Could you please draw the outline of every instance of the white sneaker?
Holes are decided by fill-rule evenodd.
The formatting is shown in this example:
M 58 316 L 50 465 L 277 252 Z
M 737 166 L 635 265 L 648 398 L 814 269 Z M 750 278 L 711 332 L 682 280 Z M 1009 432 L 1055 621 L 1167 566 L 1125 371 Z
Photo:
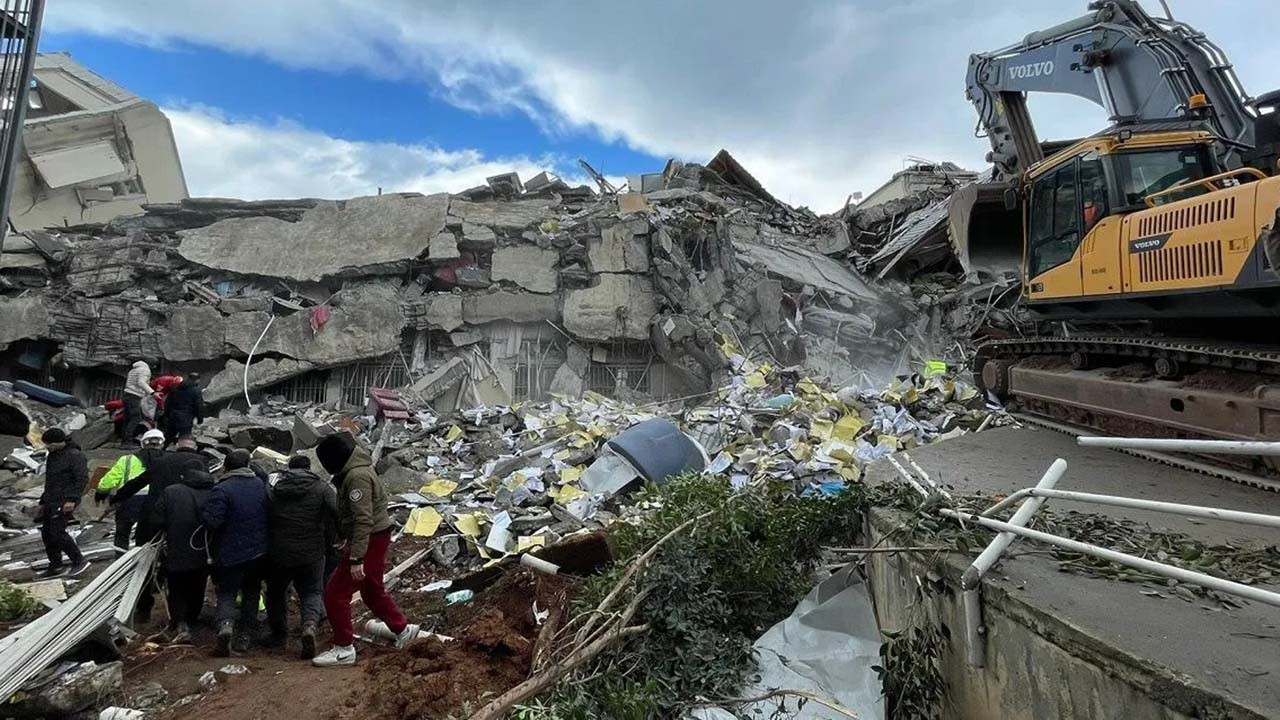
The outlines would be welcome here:
M 312 662 L 314 666 L 322 667 L 350 666 L 356 664 L 356 652 L 354 646 L 336 646 L 329 650 L 313 658 Z
M 408 645 L 408 643 L 417 638 L 421 628 L 418 624 L 408 623 L 400 633 L 396 635 L 394 643 L 397 649 L 402 649 Z

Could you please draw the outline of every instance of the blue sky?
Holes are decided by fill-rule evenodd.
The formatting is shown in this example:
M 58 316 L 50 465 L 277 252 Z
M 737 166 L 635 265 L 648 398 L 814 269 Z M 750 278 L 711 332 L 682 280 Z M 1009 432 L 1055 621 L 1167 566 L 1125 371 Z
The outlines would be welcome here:
M 192 193 L 249 198 L 310 196 L 345 197 L 385 190 L 458 191 L 512 168 L 526 177 L 548 167 L 580 180 L 574 161 L 581 156 L 611 176 L 659 170 L 668 157 L 702 163 L 726 147 L 779 198 L 820 211 L 836 210 L 850 192 L 869 192 L 915 158 L 949 160 L 980 170 L 989 145 L 973 135 L 975 114 L 963 94 L 968 54 L 994 49 L 1084 12 L 1087 0 L 839 0 L 649 0 L 645 2 L 531 3 L 526 0 L 217 0 L 58 0 L 48 5 L 42 50 L 65 50 L 91 68 L 161 105 L 170 117 Z M 1274 40 L 1280 9 L 1276 0 L 1168 0 L 1176 15 L 1204 31 L 1228 52 L 1248 90 L 1257 94 L 1280 86 L 1280 44 Z M 1079 137 L 1106 124 L 1101 110 L 1075 99 L 1034 98 L 1036 128 L 1047 138 Z
M 476 147 L 496 157 L 522 155 L 563 157 L 568 166 L 581 156 L 602 172 L 615 176 L 660 170 L 665 159 L 638 152 L 619 141 L 605 142 L 592 132 L 570 129 L 547 131 L 525 114 L 510 108 L 492 112 L 477 112 L 457 107 L 443 98 L 428 78 L 421 81 L 380 79 L 355 70 L 335 71 L 285 67 L 259 55 L 237 54 L 184 42 L 158 47 L 102 38 L 79 32 L 51 32 L 44 36 L 41 51 L 69 51 L 75 59 L 134 92 L 163 106 L 201 105 L 220 109 L 232 116 L 284 118 L 334 137 L 352 140 L 377 140 L 398 143 L 427 143 L 447 148 Z

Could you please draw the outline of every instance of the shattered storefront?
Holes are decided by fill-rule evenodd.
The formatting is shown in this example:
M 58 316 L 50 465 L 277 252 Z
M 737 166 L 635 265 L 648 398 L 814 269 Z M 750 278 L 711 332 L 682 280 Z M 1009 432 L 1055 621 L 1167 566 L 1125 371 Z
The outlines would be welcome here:
M 145 214 L 12 238 L 0 259 L 0 342 L 3 372 L 98 403 L 118 392 L 123 371 L 136 359 L 148 360 L 160 372 L 204 372 L 207 401 L 218 404 L 277 395 L 291 401 L 362 405 L 369 387 L 411 388 L 424 401 L 490 405 L 591 391 L 628 398 L 670 398 L 699 394 L 724 383 L 739 357 L 770 357 L 780 367 L 803 366 L 840 384 L 852 380 L 859 368 L 900 364 L 901 326 L 914 315 L 905 296 L 880 289 L 815 248 L 840 242 L 841 225 L 779 203 L 724 152 L 707 166 L 671 162 L 648 193 L 603 191 L 551 182 L 495 182 L 454 195 L 390 194 L 339 201 L 293 200 L 251 202 L 200 198 L 146 207 Z

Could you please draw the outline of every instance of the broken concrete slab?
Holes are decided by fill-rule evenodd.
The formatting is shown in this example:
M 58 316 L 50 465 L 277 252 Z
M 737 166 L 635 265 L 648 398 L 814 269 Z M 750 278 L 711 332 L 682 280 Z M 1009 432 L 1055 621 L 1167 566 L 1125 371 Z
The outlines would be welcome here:
M 268 295 L 223 298 L 217 303 L 218 310 L 225 314 L 230 314 L 240 312 L 269 312 L 272 306 L 272 298 Z
M 588 256 L 591 268 L 595 273 L 643 273 L 649 270 L 650 262 L 647 238 L 637 236 L 628 223 L 620 223 L 602 230 L 600 237 L 591 239 L 588 244 Z
M 568 346 L 566 360 L 557 370 L 551 382 L 549 390 L 554 395 L 576 398 L 581 396 L 585 388 L 585 378 L 590 362 L 590 358 L 585 348 L 575 343 Z
M 570 291 L 566 294 L 564 308 L 565 328 L 572 334 L 590 340 L 633 339 L 645 339 L 649 337 L 651 319 L 657 312 L 657 303 L 652 282 L 647 276 L 604 273 L 599 276 L 599 281 L 594 287 Z
M 482 250 L 491 249 L 495 246 L 497 239 L 495 232 L 487 226 L 463 222 L 461 227 L 463 236 L 460 245 L 471 250 Z
M 462 296 L 450 293 L 432 293 L 428 299 L 428 305 L 425 316 L 427 327 L 447 331 L 453 331 L 463 325 L 462 312 Z
M 560 315 L 556 296 L 524 292 L 498 291 L 485 294 L 468 294 L 463 297 L 463 318 L 466 323 L 477 325 L 502 320 L 517 322 L 541 322 L 558 319 Z
M 499 248 L 493 254 L 491 276 L 494 281 L 506 280 L 526 289 L 537 293 L 553 293 L 557 288 L 557 275 L 555 267 L 559 260 L 559 253 L 554 250 L 545 249 L 530 245 L 519 245 Z
M 205 360 L 220 358 L 225 354 L 224 316 L 215 308 L 205 305 L 175 307 L 158 338 L 159 348 L 164 359 L 171 361 Z
M 468 373 L 468 365 L 462 357 L 454 357 L 432 372 L 414 382 L 410 388 L 411 392 L 423 401 L 429 402 L 441 396 Z
M 802 248 L 800 240 L 777 232 L 772 236 L 763 236 L 757 241 L 743 241 L 735 234 L 733 247 L 750 264 L 763 266 L 770 275 L 788 280 L 797 285 L 811 285 L 824 292 L 834 295 L 846 294 L 868 302 L 881 302 L 887 298 L 887 294 L 870 286 L 865 280 L 843 265 L 823 255 Z M 765 244 L 775 240 L 777 244 Z
M 381 356 L 398 350 L 401 332 L 405 323 L 400 307 L 400 299 L 391 287 L 371 285 L 347 290 L 337 296 L 331 315 L 326 323 L 317 332 L 312 329 L 309 313 L 304 311 L 276 318 L 266 336 L 261 335 L 269 319 L 267 313 L 239 313 L 226 318 L 226 344 L 246 355 L 259 340 L 257 354 L 282 356 L 322 365 L 335 365 Z
M 386 194 L 335 202 L 323 202 L 304 212 L 296 223 L 269 217 L 234 218 L 179 233 L 182 239 L 177 252 L 186 260 L 207 267 L 249 275 L 271 276 L 300 281 L 315 281 L 343 274 L 359 274 L 364 270 L 419 258 L 428 248 L 431 240 L 443 230 L 450 199 L 447 195 Z
M 431 238 L 429 245 L 428 256 L 431 261 L 444 261 L 457 259 L 461 257 L 456 236 L 450 232 L 441 232 Z
M 17 340 L 38 338 L 47 334 L 49 330 L 49 317 L 44 304 L 39 297 L 24 297 L 22 298 L 0 298 L 0 348 Z
M 288 359 L 267 359 L 255 360 L 249 370 L 248 384 L 251 391 L 274 384 L 305 373 L 315 368 L 315 364 Z M 204 397 L 207 403 L 218 404 L 240 396 L 243 391 L 244 363 L 234 360 L 228 360 L 223 370 L 212 377 L 208 386 L 204 391 Z
M 507 202 L 473 202 L 462 200 L 453 200 L 450 204 L 450 213 L 468 223 L 510 230 L 520 230 L 537 225 L 545 220 L 547 208 L 552 206 L 553 200 L 546 198 L 526 200 L 518 200 Z

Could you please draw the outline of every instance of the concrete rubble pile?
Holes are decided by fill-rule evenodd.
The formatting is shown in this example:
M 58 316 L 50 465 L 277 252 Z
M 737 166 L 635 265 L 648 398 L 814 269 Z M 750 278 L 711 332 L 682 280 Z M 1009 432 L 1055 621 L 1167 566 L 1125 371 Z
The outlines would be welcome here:
M 367 363 L 397 367 L 398 385 L 427 376 L 459 358 L 481 358 L 512 400 L 541 397 L 551 390 L 578 397 L 588 388 L 672 398 L 721 386 L 731 372 L 722 339 L 844 383 L 862 366 L 897 366 L 901 340 L 893 331 L 916 313 L 908 297 L 870 284 L 848 268 L 807 247 L 812 236 L 844 227 L 774 200 L 725 152 L 709 165 L 670 163 L 651 191 L 601 194 L 544 175 L 525 185 L 512 174 L 455 195 L 392 194 L 338 201 L 299 200 L 250 202 L 204 198 L 148 207 L 146 213 L 105 223 L 29 233 L 6 247 L 0 282 L 0 365 L 41 385 L 57 372 L 69 377 L 65 390 L 83 396 L 101 394 L 137 358 L 170 372 L 202 371 L 208 379 L 205 398 L 215 405 L 300 377 L 324 386 L 324 371 Z M 321 398 L 336 400 L 337 373 L 329 373 Z

